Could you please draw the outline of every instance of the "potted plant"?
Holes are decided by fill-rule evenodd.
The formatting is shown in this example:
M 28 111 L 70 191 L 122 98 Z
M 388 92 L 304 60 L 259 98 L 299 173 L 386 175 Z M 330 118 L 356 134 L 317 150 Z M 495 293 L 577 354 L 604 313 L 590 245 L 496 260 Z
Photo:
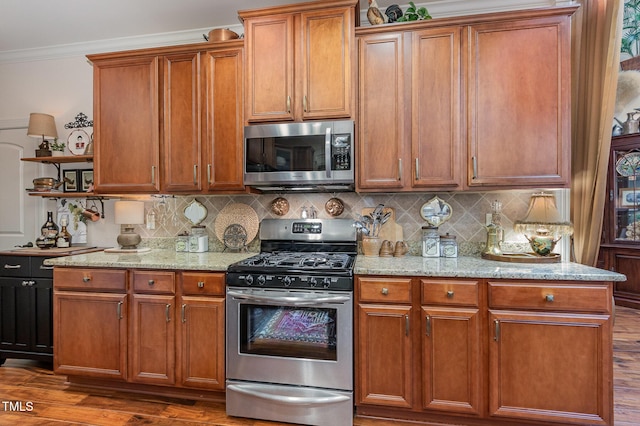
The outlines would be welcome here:
M 55 156 L 63 156 L 65 147 L 66 146 L 64 142 L 58 142 L 58 139 L 56 138 L 53 143 L 49 144 L 52 151 L 52 155 Z

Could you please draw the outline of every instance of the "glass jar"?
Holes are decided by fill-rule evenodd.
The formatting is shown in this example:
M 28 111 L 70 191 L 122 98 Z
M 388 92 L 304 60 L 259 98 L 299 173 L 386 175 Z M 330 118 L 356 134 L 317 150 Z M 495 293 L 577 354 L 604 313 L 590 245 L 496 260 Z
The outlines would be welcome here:
M 440 257 L 440 236 L 438 233 L 438 228 L 433 226 L 422 226 L 422 257 Z
M 443 257 L 449 257 L 447 258 L 457 257 L 458 253 L 458 247 L 456 239 L 456 236 L 453 236 L 448 233 L 440 237 L 440 256 Z

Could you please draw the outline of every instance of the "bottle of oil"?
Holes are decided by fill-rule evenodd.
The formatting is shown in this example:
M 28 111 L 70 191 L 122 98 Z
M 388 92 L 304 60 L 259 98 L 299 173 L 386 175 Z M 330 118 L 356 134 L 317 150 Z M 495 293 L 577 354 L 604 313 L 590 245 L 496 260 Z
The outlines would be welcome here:
M 68 220 L 67 216 L 63 216 L 60 220 L 61 228 L 60 232 L 58 234 L 56 242 L 56 246 L 60 248 L 65 248 L 71 246 L 71 241 L 72 237 L 70 233 L 68 232 L 67 227 Z
M 53 220 L 53 212 L 47 212 L 47 219 L 41 228 L 41 234 L 36 240 L 36 245 L 41 248 L 45 249 L 55 247 L 56 245 L 56 241 L 59 229 L 55 222 Z

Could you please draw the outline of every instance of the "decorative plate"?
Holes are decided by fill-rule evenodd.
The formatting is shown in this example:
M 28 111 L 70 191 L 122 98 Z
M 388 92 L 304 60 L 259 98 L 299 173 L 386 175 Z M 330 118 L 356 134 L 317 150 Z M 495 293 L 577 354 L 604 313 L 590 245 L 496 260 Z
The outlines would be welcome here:
M 427 221 L 431 225 L 437 227 L 448 220 L 449 220 L 452 214 L 452 209 L 450 205 L 437 196 L 435 196 L 424 204 L 421 206 L 420 213 L 423 219 Z
M 74 155 L 84 155 L 86 149 L 90 141 L 90 137 L 84 130 L 80 129 L 74 129 L 69 135 L 67 139 L 67 146 L 70 152 Z
M 340 216 L 344 211 L 344 204 L 341 199 L 333 197 L 335 198 L 331 198 L 326 202 L 325 207 L 326 212 L 331 216 L 334 217 Z
M 238 224 L 243 227 L 246 232 L 246 244 L 249 244 L 257 235 L 259 227 L 259 219 L 257 214 L 253 208 L 246 204 L 240 203 L 233 203 L 224 207 L 217 216 L 215 220 L 214 229 L 216 237 L 222 242 L 225 243 L 225 232 L 230 225 Z
M 242 225 L 236 224 L 232 224 L 226 228 L 224 233 L 223 240 L 225 247 L 235 251 L 240 250 L 246 247 L 247 241 L 247 235 L 246 231 Z
M 640 152 L 630 152 L 620 158 L 616 163 L 616 171 L 622 176 L 629 176 L 640 175 Z
M 195 199 L 189 204 L 185 207 L 184 212 L 184 216 L 191 222 L 193 226 L 199 225 L 207 216 L 208 211 L 205 206 Z
M 271 212 L 279 216 L 282 216 L 288 213 L 290 206 L 288 200 L 282 197 L 277 197 L 279 198 L 274 199 L 271 204 Z

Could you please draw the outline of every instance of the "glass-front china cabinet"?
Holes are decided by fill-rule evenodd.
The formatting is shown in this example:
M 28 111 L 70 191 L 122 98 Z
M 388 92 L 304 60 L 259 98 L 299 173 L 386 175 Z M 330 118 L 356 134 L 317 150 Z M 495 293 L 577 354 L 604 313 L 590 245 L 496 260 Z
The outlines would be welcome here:
M 605 207 L 602 240 L 601 245 L 600 258 L 605 268 L 627 275 L 627 282 L 616 282 L 614 293 L 616 304 L 640 309 L 640 133 L 612 137 L 607 187 L 608 195 Z

